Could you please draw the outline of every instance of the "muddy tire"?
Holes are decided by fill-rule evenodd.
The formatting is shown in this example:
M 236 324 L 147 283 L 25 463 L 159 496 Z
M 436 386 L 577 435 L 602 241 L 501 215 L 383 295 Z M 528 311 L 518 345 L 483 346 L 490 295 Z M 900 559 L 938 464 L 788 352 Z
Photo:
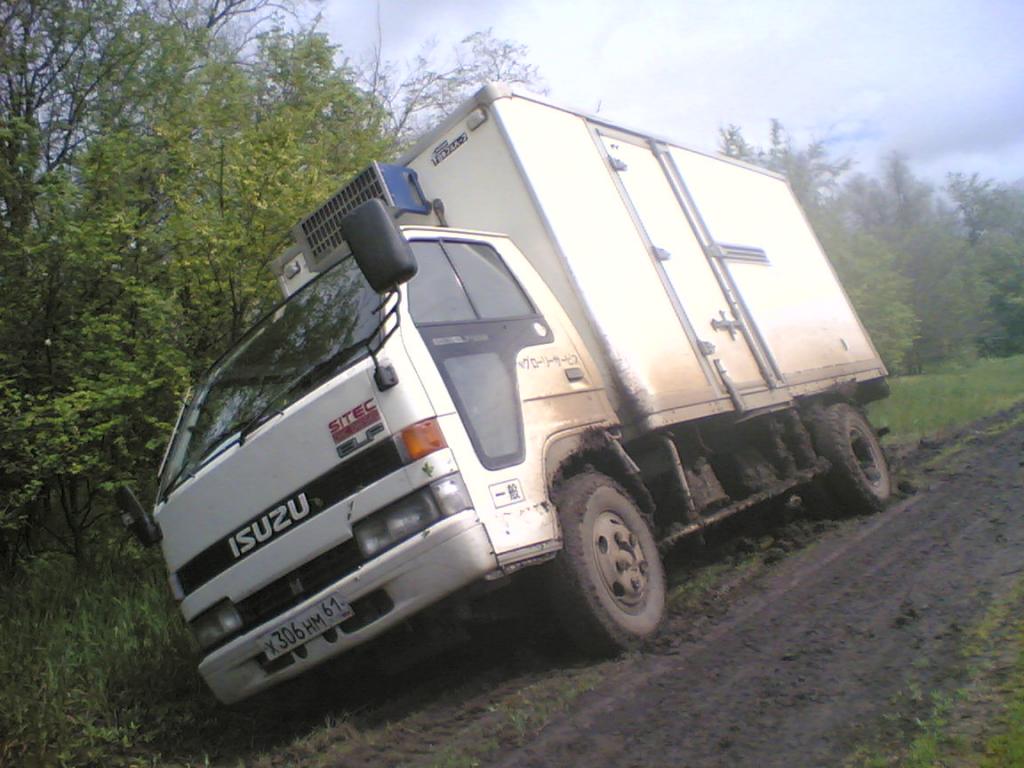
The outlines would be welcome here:
M 594 472 L 585 472 L 562 482 L 553 494 L 564 538 L 564 551 L 549 565 L 547 573 L 550 599 L 559 621 L 571 639 L 585 652 L 606 655 L 638 647 L 658 629 L 664 614 L 666 590 L 663 566 L 650 528 L 634 502 L 621 486 L 607 476 Z
M 874 430 L 860 411 L 844 402 L 821 410 L 811 420 L 811 434 L 817 451 L 831 463 L 832 467 L 824 479 L 826 488 L 842 511 L 851 515 L 870 514 L 881 510 L 891 493 L 892 483 L 886 459 Z

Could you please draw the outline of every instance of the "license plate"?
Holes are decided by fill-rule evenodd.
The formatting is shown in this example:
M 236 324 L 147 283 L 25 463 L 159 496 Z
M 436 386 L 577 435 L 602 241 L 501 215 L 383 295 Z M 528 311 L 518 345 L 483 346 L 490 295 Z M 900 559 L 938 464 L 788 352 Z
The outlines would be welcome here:
M 312 606 L 260 637 L 259 644 L 267 659 L 271 660 L 307 642 L 354 615 L 353 609 L 336 594 L 329 594 Z

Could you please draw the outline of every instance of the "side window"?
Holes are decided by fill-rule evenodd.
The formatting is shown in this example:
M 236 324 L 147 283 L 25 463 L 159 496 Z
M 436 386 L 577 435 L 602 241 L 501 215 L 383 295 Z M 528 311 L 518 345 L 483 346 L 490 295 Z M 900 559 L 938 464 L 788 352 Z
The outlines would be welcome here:
M 460 242 L 444 243 L 445 249 L 480 319 L 499 319 L 529 316 L 535 313 L 523 293 L 496 252 L 487 245 Z
M 419 270 L 409 285 L 410 311 L 417 325 L 528 317 L 536 315 L 533 307 L 494 249 L 485 244 L 453 241 L 413 241 L 411 245 L 416 256 Z
M 411 244 L 417 260 L 418 270 L 409 286 L 410 311 L 416 324 L 445 323 L 471 321 L 477 317 L 464 290 L 451 266 L 447 256 L 439 243 L 419 241 Z
M 465 412 L 465 418 L 473 430 L 481 454 L 485 459 L 493 461 L 515 456 L 519 449 L 519 432 L 517 428 L 519 413 L 515 382 L 497 352 L 487 351 L 445 358 L 442 362 L 445 376 L 450 382 L 456 399 Z

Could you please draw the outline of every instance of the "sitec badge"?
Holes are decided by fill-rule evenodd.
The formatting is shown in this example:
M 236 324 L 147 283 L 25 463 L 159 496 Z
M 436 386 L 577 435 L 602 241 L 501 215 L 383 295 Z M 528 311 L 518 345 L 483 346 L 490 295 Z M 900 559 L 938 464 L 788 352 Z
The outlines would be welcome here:
M 347 411 L 331 421 L 328 426 L 339 457 L 346 456 L 358 448 L 371 442 L 376 436 L 384 431 L 384 426 L 381 422 L 381 417 L 375 401 L 371 398 Z

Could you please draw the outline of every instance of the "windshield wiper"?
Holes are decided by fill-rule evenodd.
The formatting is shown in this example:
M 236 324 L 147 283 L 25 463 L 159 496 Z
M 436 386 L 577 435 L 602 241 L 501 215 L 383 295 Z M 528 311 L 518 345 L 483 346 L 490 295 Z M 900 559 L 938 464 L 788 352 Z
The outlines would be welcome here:
M 240 445 L 254 431 L 260 426 L 274 416 L 283 412 L 283 407 L 274 407 L 279 403 L 301 387 L 317 379 L 324 371 L 334 367 L 341 361 L 348 357 L 354 350 L 367 345 L 368 338 L 336 351 L 323 360 L 315 364 L 291 380 L 271 395 L 266 404 L 259 412 L 242 426 L 240 432 Z
M 177 487 L 178 482 L 186 472 L 191 469 L 191 465 L 187 463 L 183 463 L 163 488 L 159 495 L 159 502 L 165 501 L 175 487 Z
M 219 433 L 208 444 L 208 448 L 193 462 L 184 462 L 179 469 L 167 484 L 161 496 L 161 500 L 165 500 L 172 490 L 178 485 L 180 480 L 186 475 L 190 478 L 201 467 L 236 443 L 240 445 L 244 442 L 245 437 L 244 433 L 248 420 L 237 420 Z
M 325 370 L 335 365 L 340 360 L 350 355 L 353 350 L 366 345 L 366 339 L 337 351 L 297 376 L 271 395 L 266 404 L 254 416 L 236 420 L 208 443 L 209 448 L 205 451 L 193 462 L 184 462 L 179 469 L 167 484 L 161 496 L 163 501 L 187 474 L 189 478 L 200 468 L 233 445 L 243 445 L 250 434 L 273 416 L 281 413 L 283 409 L 273 407 L 280 401 Z
M 265 406 L 250 418 L 237 420 L 211 440 L 208 445 L 219 448 L 213 452 L 205 451 L 193 462 L 185 462 L 166 485 L 161 495 L 161 500 L 165 500 L 170 493 L 182 480 L 183 476 L 191 477 L 199 469 L 232 445 L 243 445 L 249 435 L 272 417 L 283 412 L 283 407 L 276 405 L 298 389 L 312 381 L 316 381 L 324 371 L 334 368 L 359 348 L 366 348 L 377 366 L 376 352 L 393 333 L 394 329 L 385 334 L 375 350 L 370 347 L 383 322 L 381 322 L 370 335 L 331 354 L 289 381 L 271 395 Z M 233 440 L 226 439 L 233 436 Z
M 332 368 L 350 355 L 355 350 L 361 347 L 366 349 L 373 361 L 375 372 L 374 378 L 380 387 L 380 369 L 377 354 L 386 342 L 397 330 L 399 323 L 397 319 L 393 327 L 383 333 L 375 346 L 374 339 L 386 324 L 388 317 L 398 314 L 398 301 L 382 316 L 373 332 L 361 340 L 339 350 L 314 365 L 293 379 L 272 395 L 267 404 L 242 429 L 242 440 L 257 428 L 275 415 L 280 414 L 284 408 L 274 408 L 274 404 L 280 401 L 308 382 L 315 380 L 325 370 Z M 390 299 L 399 294 L 393 291 L 383 297 L 374 312 L 378 313 L 385 309 Z M 389 386 L 394 386 L 397 382 L 396 378 Z

